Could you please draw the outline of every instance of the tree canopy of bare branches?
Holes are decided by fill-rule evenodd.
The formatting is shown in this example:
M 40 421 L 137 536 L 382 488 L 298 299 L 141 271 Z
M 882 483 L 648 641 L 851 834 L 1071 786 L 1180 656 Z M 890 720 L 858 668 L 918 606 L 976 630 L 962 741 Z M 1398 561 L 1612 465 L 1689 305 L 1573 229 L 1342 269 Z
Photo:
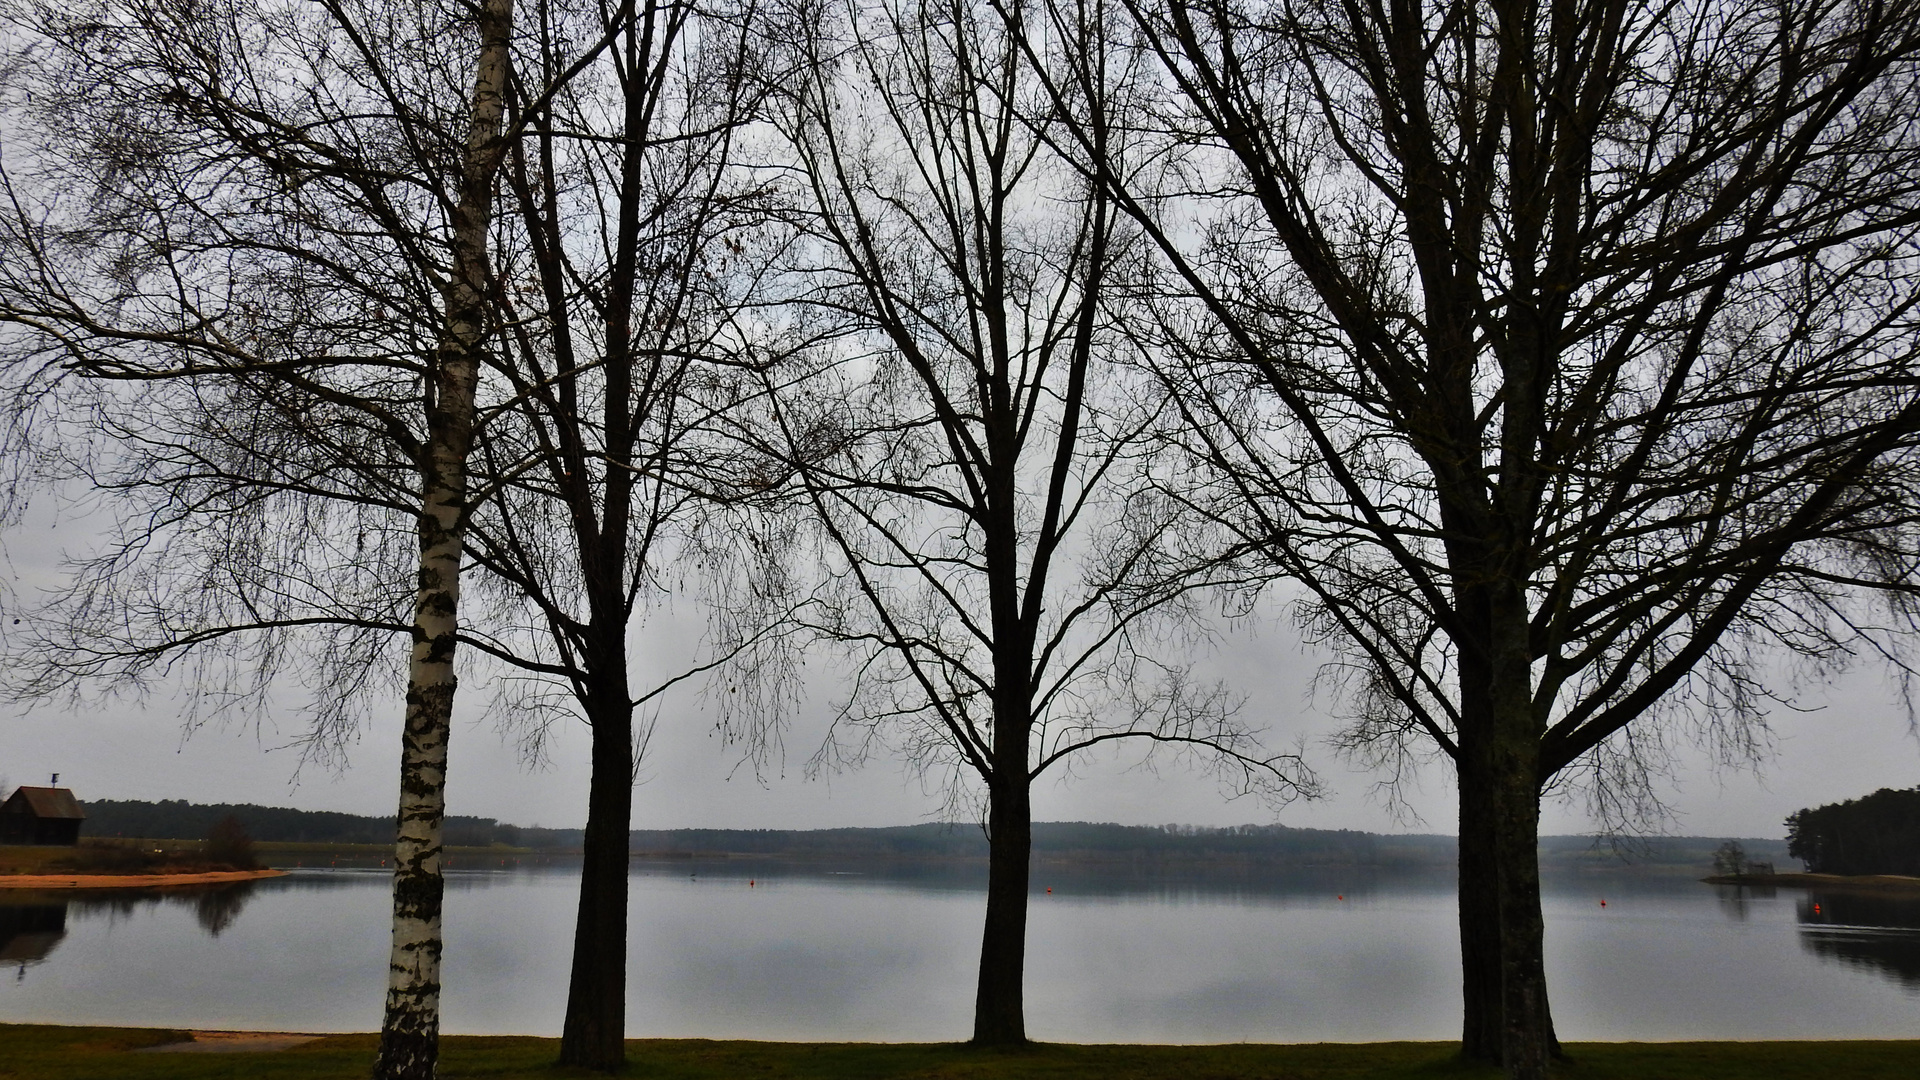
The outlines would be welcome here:
M 449 399 L 440 382 L 445 296 L 492 337 L 462 376 L 461 498 L 440 512 L 444 583 L 466 562 L 479 567 L 479 614 L 449 632 L 484 660 L 516 671 L 492 688 L 530 742 L 557 711 L 582 713 L 594 730 L 587 850 L 563 1055 L 570 1064 L 616 1070 L 624 1060 L 627 846 L 633 777 L 644 736 L 633 710 L 689 677 L 719 667 L 764 688 L 772 621 L 750 595 L 715 628 L 717 659 L 641 692 L 631 689 L 628 631 L 645 596 L 703 576 L 669 561 L 756 574 L 724 531 L 724 512 L 756 491 L 701 433 L 755 381 L 729 375 L 728 310 L 756 280 L 748 250 L 756 200 L 727 162 L 754 82 L 742 78 L 751 8 L 542 3 L 494 41 L 485 96 L 495 134 L 458 143 L 457 11 L 323 8 L 311 17 L 243 5 L 214 14 L 165 6 L 43 21 L 54 69 L 87 77 L 27 80 L 42 153 L 16 179 L 7 317 L 21 331 L 10 371 L 31 391 L 57 385 L 79 445 L 108 447 L 74 469 L 125 498 L 125 535 L 82 568 L 27 650 L 37 664 L 25 694 L 95 680 L 138 684 L 157 669 L 193 663 L 195 693 L 259 703 L 294 662 L 312 663 L 318 691 L 309 748 L 327 757 L 351 737 L 394 634 L 405 634 L 422 479 Z M 93 124 L 63 128 L 52 119 L 76 109 Z
M 1153 488 L 1151 432 L 1167 420 L 1164 397 L 1129 365 L 1129 345 L 1102 310 L 1101 296 L 1136 244 L 1101 187 L 1087 184 L 1048 144 L 1045 90 L 1034 69 L 1059 57 L 1029 57 L 986 5 L 959 3 L 853 3 L 824 12 L 797 32 L 806 79 L 784 89 L 775 117 L 800 192 L 784 274 L 793 304 L 781 327 L 802 348 L 767 370 L 775 440 L 759 439 L 772 475 L 788 477 L 812 508 L 813 550 L 826 570 L 808 626 L 851 651 L 858 680 L 826 757 L 893 749 L 921 769 L 980 781 L 992 856 L 973 1038 L 984 1045 L 1024 1042 L 1023 974 L 1033 779 L 1094 747 L 1128 742 L 1199 755 L 1221 769 L 1229 784 L 1283 801 L 1312 787 L 1298 760 L 1261 750 L 1225 690 L 1195 683 L 1186 665 L 1155 654 L 1163 633 L 1184 623 L 1186 600 L 1209 579 L 1185 558 L 1185 510 Z
M 1920 224 L 1919 13 L 1902 3 L 1441 2 L 1392 6 L 1288 0 L 1157 5 L 1123 0 L 1124 22 L 1099 5 L 1055 4 L 1051 29 L 1104 41 L 1054 93 L 1064 112 L 1108 76 L 1098 55 L 1152 55 L 1159 76 L 1133 84 L 1156 110 L 1157 168 L 1129 170 L 1102 150 L 1095 120 L 1064 141 L 1156 243 L 1165 276 L 1145 336 L 1183 406 L 1190 503 L 1238 536 L 1237 556 L 1299 584 L 1306 627 L 1351 658 L 1349 749 L 1388 763 L 1424 749 L 1449 759 L 1459 779 L 1466 1050 L 1528 1078 L 1543 1075 L 1554 1045 L 1544 977 L 1536 847 L 1542 788 L 1585 770 L 1607 814 L 1644 792 L 1634 739 L 1678 716 L 1734 747 L 1756 736 L 1766 692 L 1754 658 L 1778 650 L 1824 660 L 1899 647 L 1860 606 L 1876 593 L 1912 628 L 1919 421 L 1914 230 Z
M 111 1 L 10 11 L 18 36 L 9 148 L 25 151 L 8 164 L 1 314 L 10 330 L 8 374 L 31 393 L 79 380 L 97 423 L 123 438 L 121 488 L 162 493 L 153 516 L 84 574 L 39 679 L 101 670 L 135 677 L 183 651 L 257 630 L 252 657 L 270 666 L 287 633 L 319 626 L 364 645 L 363 632 L 400 631 L 411 639 L 401 760 L 390 973 L 377 1076 L 432 1077 L 437 1059 L 441 889 L 440 844 L 475 397 L 492 317 L 489 245 L 495 174 L 501 162 L 513 8 L 508 0 L 470 6 L 325 4 L 291 7 Z M 416 566 L 410 605 L 381 587 L 398 558 L 361 559 L 369 533 L 393 545 L 411 532 Z M 156 540 L 213 555 L 115 584 L 107 576 Z M 362 507 L 351 548 L 303 518 L 344 495 Z M 160 647 L 127 644 L 127 613 L 154 618 Z M 91 626 L 109 631 L 97 648 L 82 639 Z M 222 506 L 237 512 L 230 522 L 209 521 Z
M 521 130 L 506 169 L 496 297 L 505 331 L 492 373 L 499 405 L 487 411 L 474 465 L 487 484 L 468 536 L 469 557 L 485 571 L 486 618 L 468 632 L 489 654 L 518 669 L 518 693 L 504 703 L 521 724 L 543 725 L 551 711 L 582 716 L 592 728 L 592 764 L 580 900 L 561 1057 L 565 1064 L 616 1072 L 625 1062 L 629 847 L 634 777 L 651 723 L 635 723 L 635 712 L 689 677 L 724 669 L 735 682 L 780 677 L 766 666 L 780 619 L 748 596 L 761 565 L 741 553 L 739 520 L 755 498 L 721 435 L 719 420 L 754 392 L 758 379 L 739 364 L 732 319 L 766 263 L 755 256 L 765 204 L 750 173 L 731 167 L 736 134 L 752 115 L 753 4 L 731 9 L 645 2 L 622 7 L 546 5 L 539 10 L 517 112 Z M 714 655 L 652 686 L 637 686 L 629 634 L 649 603 L 697 592 L 704 580 L 732 590 L 709 642 Z M 610 46 L 543 102 L 533 94 L 573 67 L 578 46 L 612 25 Z M 776 709 L 753 715 L 748 723 L 772 723 Z

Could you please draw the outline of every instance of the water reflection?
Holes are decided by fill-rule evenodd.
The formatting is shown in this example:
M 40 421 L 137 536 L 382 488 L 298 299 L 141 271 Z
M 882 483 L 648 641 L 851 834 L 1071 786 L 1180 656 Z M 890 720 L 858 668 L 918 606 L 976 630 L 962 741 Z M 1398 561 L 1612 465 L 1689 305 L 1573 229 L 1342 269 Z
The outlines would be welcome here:
M 1043 1039 L 1083 1042 L 1191 1042 L 1446 1039 L 1458 1030 L 1457 905 L 1449 875 L 1403 876 L 1340 866 L 1284 875 L 1238 869 L 1035 863 L 1028 946 L 1028 1030 Z M 965 1037 L 970 1022 L 985 868 L 971 864 L 783 864 L 774 859 L 637 861 L 632 881 L 627 1030 L 638 1036 L 837 1040 L 938 1041 Z M 1608 1039 L 1896 1038 L 1911 1035 L 1920 957 L 1891 958 L 1886 938 L 1920 939 L 1920 898 L 1816 895 L 1798 909 L 1799 891 L 1711 890 L 1689 878 L 1580 874 L 1544 888 L 1556 1018 L 1567 1038 Z M 390 945 L 391 872 L 378 867 L 299 872 L 235 890 L 0 898 L 0 951 L 23 975 L 0 979 L 0 1021 L 365 1032 L 379 1026 Z M 456 870 L 448 876 L 443 1031 L 479 1034 L 556 1034 L 561 1030 L 580 877 L 576 869 L 523 867 Z
M 143 909 L 167 904 L 191 908 L 196 922 L 210 937 L 217 937 L 236 922 L 254 891 L 253 881 L 218 886 L 184 889 L 103 892 L 70 894 L 37 892 L 0 894 L 0 965 L 16 967 L 15 982 L 25 979 L 27 968 L 45 962 L 67 934 L 69 913 L 83 919 L 103 915 L 111 922 L 126 918 Z
M 44 961 L 66 934 L 66 905 L 31 902 L 0 898 L 0 964 L 18 965 L 16 980 L 24 979 L 27 967 Z
M 1906 989 L 1920 994 L 1920 903 L 1907 896 L 1850 892 L 1811 892 L 1797 904 L 1802 944 L 1807 950 L 1827 960 L 1888 976 Z
M 1387 870 L 1368 866 L 1329 866 L 1278 870 L 1260 865 L 1182 864 L 1151 860 L 1077 861 L 1035 859 L 1029 887 L 1033 895 L 1132 903 L 1179 903 L 1203 900 L 1216 903 L 1309 904 L 1364 900 L 1386 893 L 1452 896 L 1457 884 L 1452 869 Z M 790 881 L 838 885 L 860 890 L 881 889 L 974 895 L 984 892 L 987 878 L 986 862 L 807 861 L 734 857 L 726 859 L 634 859 L 631 871 L 637 876 L 714 881 Z
M 1715 891 L 1720 908 L 1727 917 L 1736 921 L 1745 922 L 1752 916 L 1756 901 L 1774 902 L 1777 897 L 1777 889 L 1772 886 L 1738 886 L 1715 885 Z
M 242 882 L 228 887 L 200 892 L 192 897 L 196 922 L 212 936 L 217 937 L 236 921 L 252 893 L 253 886 L 252 882 Z

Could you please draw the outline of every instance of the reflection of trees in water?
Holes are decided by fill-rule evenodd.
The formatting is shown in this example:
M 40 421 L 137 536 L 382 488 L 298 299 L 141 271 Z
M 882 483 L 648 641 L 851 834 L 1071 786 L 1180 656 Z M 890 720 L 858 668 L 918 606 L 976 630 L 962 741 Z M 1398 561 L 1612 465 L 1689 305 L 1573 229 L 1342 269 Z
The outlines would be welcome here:
M 105 916 L 110 923 L 132 915 L 139 907 L 157 905 L 161 898 L 159 893 L 116 890 L 109 892 L 93 892 L 76 894 L 69 902 L 70 909 L 75 918 L 85 919 Z
M 1817 892 L 1808 893 L 1798 904 L 1798 917 L 1804 927 L 1826 926 L 1886 928 L 1920 930 L 1920 897 L 1873 893 Z
M 229 887 L 196 893 L 191 898 L 196 920 L 212 937 L 217 937 L 238 918 L 252 892 L 252 883 L 243 882 Z
M 104 917 L 110 924 L 130 917 L 138 911 L 165 905 L 185 907 L 191 910 L 196 921 L 209 935 L 217 937 L 236 921 L 255 889 L 255 882 L 242 882 L 217 886 L 159 890 L 114 890 L 73 895 L 67 902 L 74 917 L 84 919 Z
M 1778 890 L 1771 886 L 1735 886 L 1719 885 L 1714 887 L 1720 908 L 1727 917 L 1736 921 L 1746 921 L 1750 913 L 1750 905 L 1755 901 L 1774 901 Z
M 26 967 L 43 962 L 65 935 L 67 907 L 61 903 L 0 902 L 0 964 L 18 965 L 18 978 L 24 979 Z
M 44 962 L 64 937 L 70 912 L 77 918 L 105 916 L 110 922 L 132 915 L 137 909 L 165 904 L 189 906 L 199 927 L 216 938 L 236 921 L 253 892 L 252 881 L 214 888 L 179 891 L 119 891 L 73 894 L 54 901 L 44 894 L 0 897 L 0 965 L 18 967 L 17 979 L 24 979 L 27 967 Z
M 1920 898 L 1860 893 L 1834 893 L 1812 892 L 1797 903 L 1803 946 L 1821 958 L 1887 975 L 1909 990 L 1920 991 Z

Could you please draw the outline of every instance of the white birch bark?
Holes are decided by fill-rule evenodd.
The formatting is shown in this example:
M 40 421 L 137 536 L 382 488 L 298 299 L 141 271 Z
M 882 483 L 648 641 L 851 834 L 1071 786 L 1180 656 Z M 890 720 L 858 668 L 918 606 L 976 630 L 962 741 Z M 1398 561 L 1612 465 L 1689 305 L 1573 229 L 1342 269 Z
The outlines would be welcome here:
M 466 519 L 467 458 L 472 442 L 479 362 L 487 331 L 488 234 L 495 175 L 499 166 L 513 0 L 485 0 L 479 11 L 480 38 L 463 175 L 452 219 L 454 272 L 446 291 L 446 332 L 436 352 L 436 372 L 428 388 L 427 437 L 421 456 L 423 508 L 419 523 L 420 565 L 404 727 L 395 861 L 390 969 L 379 1055 L 373 1072 L 377 1080 L 432 1080 L 437 1064 L 443 879 L 441 862 L 448 738 L 456 684 L 454 669 L 461 561 Z

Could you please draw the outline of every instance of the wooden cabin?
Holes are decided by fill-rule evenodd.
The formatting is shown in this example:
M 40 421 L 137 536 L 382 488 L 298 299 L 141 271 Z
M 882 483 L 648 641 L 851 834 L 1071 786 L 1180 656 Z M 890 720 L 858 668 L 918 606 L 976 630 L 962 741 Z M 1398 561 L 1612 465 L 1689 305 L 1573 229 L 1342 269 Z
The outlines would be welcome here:
M 20 786 L 0 807 L 0 844 L 76 846 L 85 814 L 70 790 L 65 788 Z

